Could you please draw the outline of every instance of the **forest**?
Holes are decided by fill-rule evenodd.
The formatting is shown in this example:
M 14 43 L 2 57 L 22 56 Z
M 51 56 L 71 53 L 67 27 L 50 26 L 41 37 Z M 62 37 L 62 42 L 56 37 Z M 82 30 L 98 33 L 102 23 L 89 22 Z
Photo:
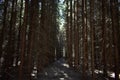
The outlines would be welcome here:
M 0 80 L 120 80 L 120 0 L 0 0 Z

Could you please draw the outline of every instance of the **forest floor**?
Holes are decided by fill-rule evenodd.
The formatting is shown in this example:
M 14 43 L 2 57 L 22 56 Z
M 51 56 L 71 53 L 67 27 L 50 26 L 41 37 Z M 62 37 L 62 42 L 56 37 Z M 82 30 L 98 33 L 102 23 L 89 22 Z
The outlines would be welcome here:
M 59 60 L 53 63 L 53 64 L 46 68 L 44 70 L 41 74 L 40 72 L 39 75 L 38 80 L 80 80 L 81 78 L 81 73 L 79 72 L 74 71 L 71 67 L 70 69 L 69 67 L 65 60 L 63 58 Z M 89 80 L 91 79 L 86 79 Z
M 38 74 L 38 78 L 34 80 L 83 80 L 82 77 L 82 73 L 79 73 L 82 71 L 78 71 L 80 72 L 74 70 L 74 69 L 69 67 L 69 66 L 65 60 L 66 59 L 62 58 L 61 59 L 51 64 L 47 67 L 40 73 Z M 108 78 L 104 78 L 102 74 L 96 74 L 96 79 L 94 80 L 114 80 L 113 78 L 109 78 L 109 79 Z M 88 75 L 86 75 L 84 80 L 92 80 L 91 76 L 88 72 Z

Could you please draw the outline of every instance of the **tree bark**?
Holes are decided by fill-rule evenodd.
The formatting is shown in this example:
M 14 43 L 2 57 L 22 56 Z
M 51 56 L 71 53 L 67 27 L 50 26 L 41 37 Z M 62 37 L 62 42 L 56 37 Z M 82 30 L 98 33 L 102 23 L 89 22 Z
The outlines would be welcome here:
M 27 24 L 28 16 L 28 6 L 29 0 L 26 0 L 25 3 L 24 17 L 22 26 L 19 27 L 21 27 L 20 32 L 20 45 L 19 43 L 20 47 L 20 61 L 19 74 L 19 80 L 23 80 L 23 72 L 24 72 L 23 68 L 24 64 L 23 66 L 25 60 L 25 56 L 26 44 L 26 31 L 28 23 Z
M 114 45 L 115 59 L 114 57 L 115 61 L 114 59 L 115 65 L 114 69 L 115 71 L 115 80 L 119 80 L 119 70 L 120 72 L 119 65 L 119 43 L 118 45 L 119 37 L 118 38 L 119 33 L 118 35 L 119 25 L 118 12 L 118 6 L 117 8 L 116 3 L 119 1 L 115 0 L 110 0 L 111 10 L 112 26 L 113 34 L 113 39 L 114 37 L 113 41 Z
M 92 72 L 92 79 L 95 80 L 95 72 L 94 74 L 95 66 L 94 64 L 95 60 L 94 61 L 95 54 L 95 49 L 94 51 L 95 47 L 95 42 L 94 44 L 95 40 L 95 36 L 93 35 L 95 35 L 95 31 L 94 20 L 94 0 L 90 0 L 90 25 L 91 29 L 90 27 L 91 31 L 91 66 L 92 70 L 91 68 Z
M 104 67 L 103 68 L 104 77 L 107 77 L 107 67 L 106 63 L 107 65 L 106 58 L 106 3 L 107 1 L 102 0 L 102 40 L 103 38 L 102 43 L 102 50 L 103 64 Z

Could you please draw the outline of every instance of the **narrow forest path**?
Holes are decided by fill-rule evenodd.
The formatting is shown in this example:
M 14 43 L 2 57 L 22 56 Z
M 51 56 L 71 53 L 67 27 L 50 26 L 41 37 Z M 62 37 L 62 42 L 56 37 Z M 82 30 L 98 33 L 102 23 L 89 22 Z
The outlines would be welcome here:
M 61 59 L 51 64 L 43 70 L 44 71 L 38 74 L 39 78 L 38 76 L 37 80 L 83 80 L 82 76 L 82 74 L 80 72 L 76 71 L 72 68 L 70 68 L 64 58 L 61 58 Z M 102 74 L 98 74 L 98 76 L 96 73 L 96 79 L 99 80 L 115 80 L 113 78 L 105 79 Z M 85 79 L 84 80 L 92 80 L 91 76 L 90 75 L 86 75 Z
M 38 80 L 80 80 L 81 77 L 79 72 L 75 72 L 73 69 L 69 68 L 69 67 L 63 58 L 57 61 L 51 65 L 49 67 L 45 68 L 43 72 L 39 74 L 39 76 Z

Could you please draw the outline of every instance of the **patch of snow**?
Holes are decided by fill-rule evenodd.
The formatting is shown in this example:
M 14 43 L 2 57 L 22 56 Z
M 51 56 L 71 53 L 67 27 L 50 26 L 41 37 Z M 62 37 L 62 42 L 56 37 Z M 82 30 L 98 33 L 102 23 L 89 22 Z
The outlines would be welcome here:
M 61 64 L 64 66 L 68 68 L 69 68 L 69 65 L 64 63 L 65 64 Z
M 59 74 L 57 73 L 53 74 L 56 76 Z
M 45 73 L 46 77 L 48 74 L 46 71 Z
M 68 74 L 64 73 L 63 75 L 67 78 L 68 78 Z
M 33 70 L 33 73 L 37 74 L 37 70 Z
M 31 75 L 32 76 L 34 76 L 32 77 L 36 76 L 33 72 Z
M 107 71 L 109 77 L 114 78 L 115 78 L 115 73 L 110 71 Z M 100 74 L 98 73 L 103 74 L 103 71 L 101 70 L 97 70 L 97 68 L 94 72 L 97 74 Z M 119 80 L 120 78 L 120 73 L 119 75 Z
M 36 65 L 35 67 L 34 65 L 34 69 L 37 69 Z
M 66 80 L 64 78 L 60 78 L 60 80 Z
M 0 63 L 3 63 L 4 59 L 2 56 L 0 59 Z
M 101 70 L 95 70 L 94 72 L 97 74 L 101 73 L 102 75 L 103 73 L 103 71 Z
M 110 77 L 115 78 L 115 73 L 111 73 L 110 76 Z
M 13 64 L 14 68 L 16 65 L 17 64 Z
M 21 63 L 21 61 L 18 61 L 18 65 L 22 64 Z
M 115 78 L 115 73 L 113 72 L 108 71 L 108 75 L 112 78 Z M 120 73 L 119 75 L 119 80 L 120 78 Z

